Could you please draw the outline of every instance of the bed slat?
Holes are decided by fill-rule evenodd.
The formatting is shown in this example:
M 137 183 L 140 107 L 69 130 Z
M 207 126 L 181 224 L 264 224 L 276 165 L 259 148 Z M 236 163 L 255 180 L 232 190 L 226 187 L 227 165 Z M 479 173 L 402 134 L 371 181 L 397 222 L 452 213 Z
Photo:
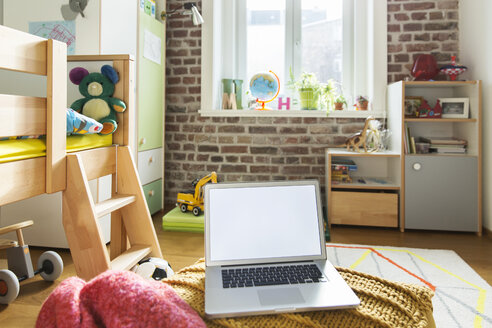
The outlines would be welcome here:
M 43 157 L 24 160 L 0 164 L 0 173 L 2 188 L 0 188 L 0 206 L 19 200 L 45 193 L 45 158 Z
M 27 96 L 4 95 L 0 94 L 0 137 L 2 137 L 36 135 L 42 135 L 46 134 L 46 98 L 31 97 Z
M 41 75 L 47 75 L 47 70 L 46 62 L 47 56 L 47 42 L 43 38 L 0 25 L 0 68 Z

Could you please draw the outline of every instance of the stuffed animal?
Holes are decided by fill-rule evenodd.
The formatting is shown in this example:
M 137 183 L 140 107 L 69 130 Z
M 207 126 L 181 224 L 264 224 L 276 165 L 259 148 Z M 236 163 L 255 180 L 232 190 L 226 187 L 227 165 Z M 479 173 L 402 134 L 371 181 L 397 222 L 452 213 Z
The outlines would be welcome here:
M 79 91 L 84 97 L 73 102 L 71 106 L 72 109 L 94 119 L 102 124 L 103 128 L 100 133 L 104 135 L 113 133 L 117 129 L 116 114 L 118 111 L 120 113 L 125 111 L 126 107 L 125 103 L 120 99 L 111 97 L 114 92 L 114 86 L 119 80 L 118 74 L 114 68 L 109 65 L 104 65 L 101 69 L 101 73 L 89 73 L 85 68 L 79 67 L 74 68 L 70 71 L 69 78 L 75 85 L 79 85 Z

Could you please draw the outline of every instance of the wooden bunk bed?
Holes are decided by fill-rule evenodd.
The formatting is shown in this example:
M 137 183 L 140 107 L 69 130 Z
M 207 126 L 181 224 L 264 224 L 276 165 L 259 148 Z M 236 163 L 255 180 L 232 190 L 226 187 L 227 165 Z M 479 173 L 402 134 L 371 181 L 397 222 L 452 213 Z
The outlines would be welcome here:
M 62 191 L 63 225 L 78 276 L 87 280 L 108 269 L 128 269 L 145 256 L 163 257 L 161 251 L 132 156 L 134 139 L 133 90 L 134 63 L 130 56 L 69 56 L 72 61 L 111 60 L 120 77 L 114 96 L 124 100 L 128 110 L 118 115 L 118 128 L 113 137 L 112 146 L 67 153 L 66 146 L 67 69 L 66 44 L 41 38 L 0 25 L 0 69 L 47 76 L 47 93 L 45 98 L 0 94 L 0 138 L 5 137 L 36 135 L 46 135 L 46 156 L 0 163 L 0 175 L 2 179 L 0 186 L 0 206 L 42 194 Z M 87 181 L 112 174 L 112 198 L 95 204 Z M 109 252 L 101 237 L 98 218 L 111 213 L 111 244 Z

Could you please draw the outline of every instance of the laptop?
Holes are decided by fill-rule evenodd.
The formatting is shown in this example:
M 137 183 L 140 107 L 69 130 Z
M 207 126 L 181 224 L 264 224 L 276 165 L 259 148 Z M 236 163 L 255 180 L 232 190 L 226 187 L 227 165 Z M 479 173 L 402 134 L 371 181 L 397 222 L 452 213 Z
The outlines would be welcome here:
M 205 313 L 210 318 L 216 318 L 346 308 L 358 306 L 360 302 L 358 298 L 327 259 L 319 187 L 317 180 L 293 181 L 248 183 L 229 183 L 207 184 L 205 188 L 205 256 L 206 262 L 205 285 Z

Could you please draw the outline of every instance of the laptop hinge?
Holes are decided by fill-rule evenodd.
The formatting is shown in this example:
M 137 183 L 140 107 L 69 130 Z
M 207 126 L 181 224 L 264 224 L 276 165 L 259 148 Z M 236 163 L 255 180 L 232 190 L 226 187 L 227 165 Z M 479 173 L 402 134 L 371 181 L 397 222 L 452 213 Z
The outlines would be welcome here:
M 246 264 L 241 264 L 227 265 L 223 265 L 220 267 L 229 267 L 248 266 L 258 266 L 275 265 L 279 265 L 295 263 L 300 263 L 313 262 L 313 260 L 303 260 L 299 261 L 295 261 L 279 262 L 270 262 Z

